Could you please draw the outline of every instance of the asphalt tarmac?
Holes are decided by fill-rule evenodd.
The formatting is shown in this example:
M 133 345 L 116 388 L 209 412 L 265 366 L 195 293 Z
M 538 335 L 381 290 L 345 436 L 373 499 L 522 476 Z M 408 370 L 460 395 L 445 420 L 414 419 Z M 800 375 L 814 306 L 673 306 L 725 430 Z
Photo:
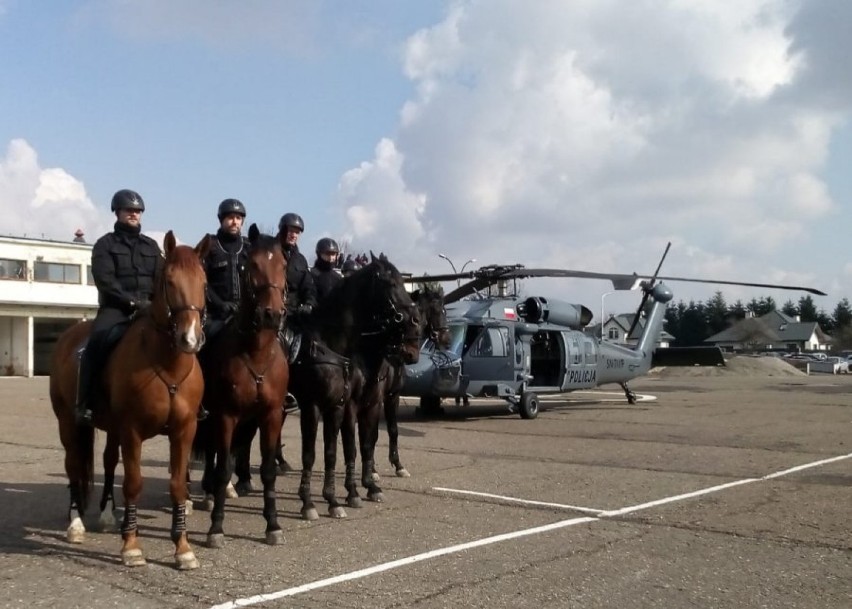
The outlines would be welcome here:
M 71 545 L 64 541 L 68 501 L 61 449 L 44 379 L 0 378 L 0 607 L 197 607 L 380 608 L 753 607 L 850 608 L 852 599 L 852 376 L 768 377 L 726 377 L 645 379 L 632 384 L 637 393 L 655 397 L 630 407 L 619 392 L 574 394 L 549 398 L 537 419 L 525 422 L 498 403 L 448 409 L 445 419 L 425 421 L 415 417 L 413 402 L 401 409 L 401 454 L 412 478 L 396 478 L 386 460 L 387 442 L 383 429 L 378 450 L 385 503 L 368 503 L 339 521 L 326 516 L 317 474 L 314 487 L 321 518 L 313 523 L 300 520 L 296 472 L 278 477 L 279 517 L 286 538 L 283 546 L 265 546 L 260 493 L 228 501 L 225 549 L 213 550 L 204 545 L 210 514 L 196 510 L 188 519 L 190 540 L 202 566 L 183 573 L 173 569 L 165 439 L 157 438 L 143 445 L 145 487 L 138 517 L 147 566 L 132 569 L 121 566 L 119 533 L 88 532 L 85 544 Z M 286 457 L 299 466 L 298 414 L 285 422 Z M 102 469 L 98 462 L 96 498 Z

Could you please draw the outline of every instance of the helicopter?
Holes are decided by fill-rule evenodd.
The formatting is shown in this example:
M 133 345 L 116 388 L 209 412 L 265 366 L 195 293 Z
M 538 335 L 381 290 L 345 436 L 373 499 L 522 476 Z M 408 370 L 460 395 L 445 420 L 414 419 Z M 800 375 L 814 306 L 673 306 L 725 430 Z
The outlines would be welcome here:
M 666 306 L 674 296 L 664 281 L 677 281 L 797 290 L 819 295 L 826 294 L 813 288 L 786 285 L 658 276 L 670 246 L 669 242 L 655 272 L 649 276 L 555 269 L 530 269 L 518 264 L 509 266 L 493 265 L 461 273 L 412 277 L 410 283 L 436 283 L 465 279 L 469 280 L 445 295 L 444 301 L 450 338 L 449 348 L 441 349 L 428 339 L 423 343 L 419 363 L 405 366 L 405 377 L 401 396 L 420 398 L 420 414 L 433 417 L 442 411 L 442 398 L 455 398 L 457 404 L 473 397 L 503 398 L 523 419 L 534 419 L 539 413 L 541 395 L 592 389 L 605 384 L 617 384 L 623 389 L 628 404 L 635 404 L 638 396 L 628 387 L 628 382 L 649 372 L 656 356 L 668 355 L 668 365 L 718 364 L 724 361 L 719 347 L 656 349 L 656 342 L 663 328 Z M 610 280 L 615 290 L 642 289 L 643 296 L 627 336 L 633 337 L 638 324 L 641 331 L 634 346 L 611 343 L 583 331 L 593 318 L 591 310 L 584 306 L 542 296 L 517 297 L 517 280 L 535 277 L 560 277 Z

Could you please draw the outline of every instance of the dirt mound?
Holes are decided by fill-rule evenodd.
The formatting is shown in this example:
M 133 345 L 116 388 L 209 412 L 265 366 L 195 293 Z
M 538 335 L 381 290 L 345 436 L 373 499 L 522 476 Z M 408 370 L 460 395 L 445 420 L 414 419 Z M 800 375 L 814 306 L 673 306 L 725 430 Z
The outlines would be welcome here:
M 744 376 L 806 376 L 805 372 L 796 368 L 779 358 L 768 356 L 731 356 L 725 358 L 726 366 L 661 367 L 653 368 L 649 373 L 654 376 L 665 377 Z

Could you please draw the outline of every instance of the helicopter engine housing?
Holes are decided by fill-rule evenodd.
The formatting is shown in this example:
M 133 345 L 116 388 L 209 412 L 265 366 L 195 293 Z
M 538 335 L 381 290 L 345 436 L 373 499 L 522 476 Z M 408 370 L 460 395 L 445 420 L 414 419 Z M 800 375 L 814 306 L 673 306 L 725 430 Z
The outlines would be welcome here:
M 567 303 L 559 300 L 542 297 L 530 297 L 517 306 L 518 314 L 526 321 L 530 323 L 548 323 L 565 326 L 574 329 L 580 329 L 586 326 L 591 320 L 593 316 L 592 312 L 585 306 Z

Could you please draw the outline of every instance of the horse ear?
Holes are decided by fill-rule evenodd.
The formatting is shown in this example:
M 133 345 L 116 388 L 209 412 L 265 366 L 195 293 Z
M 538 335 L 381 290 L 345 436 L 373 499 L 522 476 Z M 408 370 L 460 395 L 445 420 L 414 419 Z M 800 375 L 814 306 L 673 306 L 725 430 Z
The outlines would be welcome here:
M 257 226 L 256 223 L 252 223 L 249 229 L 249 233 L 248 234 L 250 243 L 254 244 L 259 236 L 260 235 L 260 231 Z
M 198 257 L 203 260 L 207 255 L 210 249 L 211 245 L 211 238 L 210 234 L 206 234 L 202 240 L 198 243 L 194 249 Z
M 172 230 L 169 230 L 165 236 L 164 241 L 164 252 L 167 257 L 173 250 L 176 246 L 176 239 Z
M 371 261 L 374 262 L 376 261 L 376 257 L 371 249 L 370 252 Z

